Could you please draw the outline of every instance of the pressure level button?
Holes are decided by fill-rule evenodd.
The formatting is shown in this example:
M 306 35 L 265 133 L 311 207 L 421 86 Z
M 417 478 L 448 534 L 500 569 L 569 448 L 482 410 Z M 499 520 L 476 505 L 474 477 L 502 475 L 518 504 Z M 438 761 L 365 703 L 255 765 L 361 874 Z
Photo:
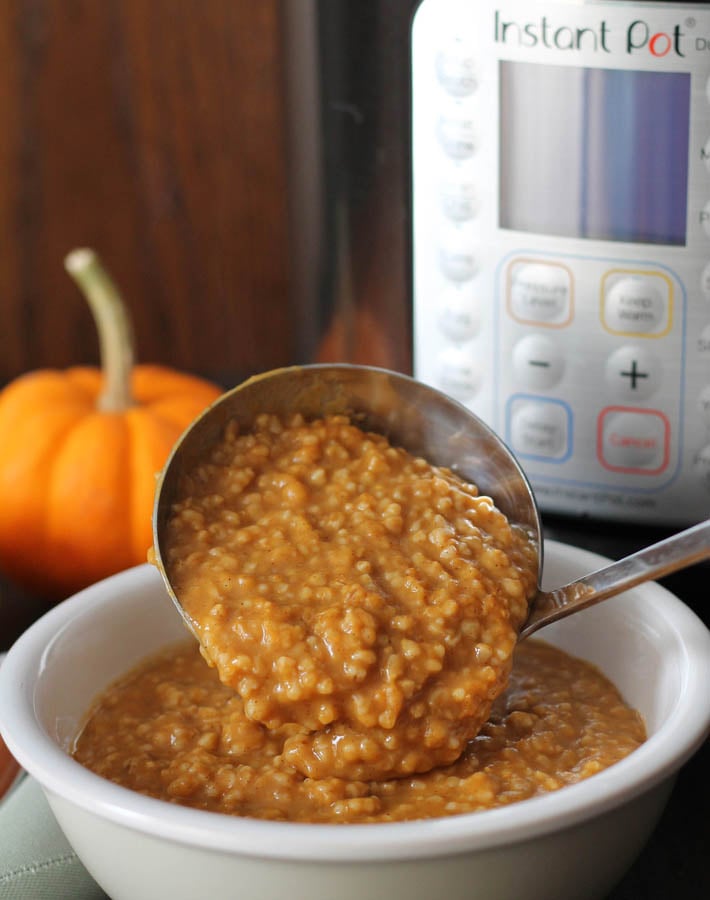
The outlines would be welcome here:
M 525 324 L 546 325 L 550 327 L 559 327 L 568 323 L 572 317 L 573 291 L 572 273 L 565 265 L 549 262 L 535 262 L 528 260 L 516 260 L 509 264 L 507 275 L 507 295 L 508 310 L 513 319 Z

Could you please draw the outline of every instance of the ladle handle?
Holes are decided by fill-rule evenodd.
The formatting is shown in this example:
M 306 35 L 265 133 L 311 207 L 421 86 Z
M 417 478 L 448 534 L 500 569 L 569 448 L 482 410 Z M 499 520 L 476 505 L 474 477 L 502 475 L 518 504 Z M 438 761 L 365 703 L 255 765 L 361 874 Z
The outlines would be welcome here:
M 527 637 L 544 625 L 616 595 L 641 583 L 657 579 L 710 557 L 710 520 L 707 520 L 559 588 L 549 591 L 538 591 L 531 608 L 530 616 L 520 632 L 520 639 Z

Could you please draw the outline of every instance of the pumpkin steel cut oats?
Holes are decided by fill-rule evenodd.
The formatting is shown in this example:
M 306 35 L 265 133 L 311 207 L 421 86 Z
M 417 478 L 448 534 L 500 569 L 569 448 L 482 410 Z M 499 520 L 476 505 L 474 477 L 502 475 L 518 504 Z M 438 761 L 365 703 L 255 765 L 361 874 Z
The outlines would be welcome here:
M 206 657 L 243 700 L 246 717 L 271 729 L 291 723 L 300 726 L 283 748 L 287 761 L 305 775 L 371 778 L 421 772 L 456 759 L 487 718 L 493 701 L 507 682 L 519 626 L 525 618 L 536 562 L 530 546 L 486 497 L 454 474 L 391 446 L 383 436 L 365 433 L 341 415 L 306 423 L 299 414 L 283 424 L 276 416 L 262 415 L 247 435 L 229 426 L 222 442 L 186 481 L 166 531 L 167 564 L 172 584 L 200 639 Z
M 581 779 L 624 756 L 644 739 L 643 724 L 603 676 L 587 665 L 534 641 L 515 647 L 537 576 L 537 556 L 525 532 L 512 526 L 490 500 L 453 473 L 390 445 L 383 436 L 364 432 L 342 415 L 307 421 L 297 414 L 286 421 L 265 413 L 245 435 L 232 423 L 206 460 L 185 476 L 167 526 L 165 565 L 178 598 L 194 626 L 204 659 L 188 649 L 155 662 L 108 694 L 89 721 L 75 751 L 78 759 L 102 775 L 146 793 L 194 806 L 241 815 L 309 821 L 381 821 L 446 815 L 504 804 Z

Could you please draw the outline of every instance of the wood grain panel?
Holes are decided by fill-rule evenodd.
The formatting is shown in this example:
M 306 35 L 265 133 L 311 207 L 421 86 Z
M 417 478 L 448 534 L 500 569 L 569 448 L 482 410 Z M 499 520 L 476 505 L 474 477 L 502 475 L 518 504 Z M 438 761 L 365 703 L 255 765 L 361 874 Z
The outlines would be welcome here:
M 283 109 L 276 0 L 23 0 L 0 1 L 0 384 L 30 368 L 96 361 L 97 351 L 91 316 L 63 270 L 63 256 L 75 245 L 90 244 L 99 251 L 121 284 L 133 314 L 140 358 L 189 369 L 229 384 L 252 371 L 291 361 L 293 326 L 287 298 L 288 281 Z

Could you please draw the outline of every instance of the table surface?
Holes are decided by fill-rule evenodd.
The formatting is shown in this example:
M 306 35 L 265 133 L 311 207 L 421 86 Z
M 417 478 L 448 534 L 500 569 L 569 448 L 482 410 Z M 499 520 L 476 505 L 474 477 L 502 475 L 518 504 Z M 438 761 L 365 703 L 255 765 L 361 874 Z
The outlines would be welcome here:
M 708 860 L 710 841 L 710 740 L 706 742 L 680 772 L 672 795 L 659 823 L 644 850 L 634 865 L 609 896 L 608 900 L 661 900 L 671 896 L 684 900 L 704 900 L 710 896 L 710 864 Z M 544 524 L 547 537 L 581 547 L 614 558 L 619 558 L 666 536 L 669 532 L 658 529 L 620 526 L 546 517 Z M 29 597 L 6 583 L 0 582 L 0 651 L 7 649 L 16 637 L 47 609 L 46 604 L 36 598 Z M 661 583 L 687 604 L 710 628 L 710 564 L 703 563 L 663 579 Z

